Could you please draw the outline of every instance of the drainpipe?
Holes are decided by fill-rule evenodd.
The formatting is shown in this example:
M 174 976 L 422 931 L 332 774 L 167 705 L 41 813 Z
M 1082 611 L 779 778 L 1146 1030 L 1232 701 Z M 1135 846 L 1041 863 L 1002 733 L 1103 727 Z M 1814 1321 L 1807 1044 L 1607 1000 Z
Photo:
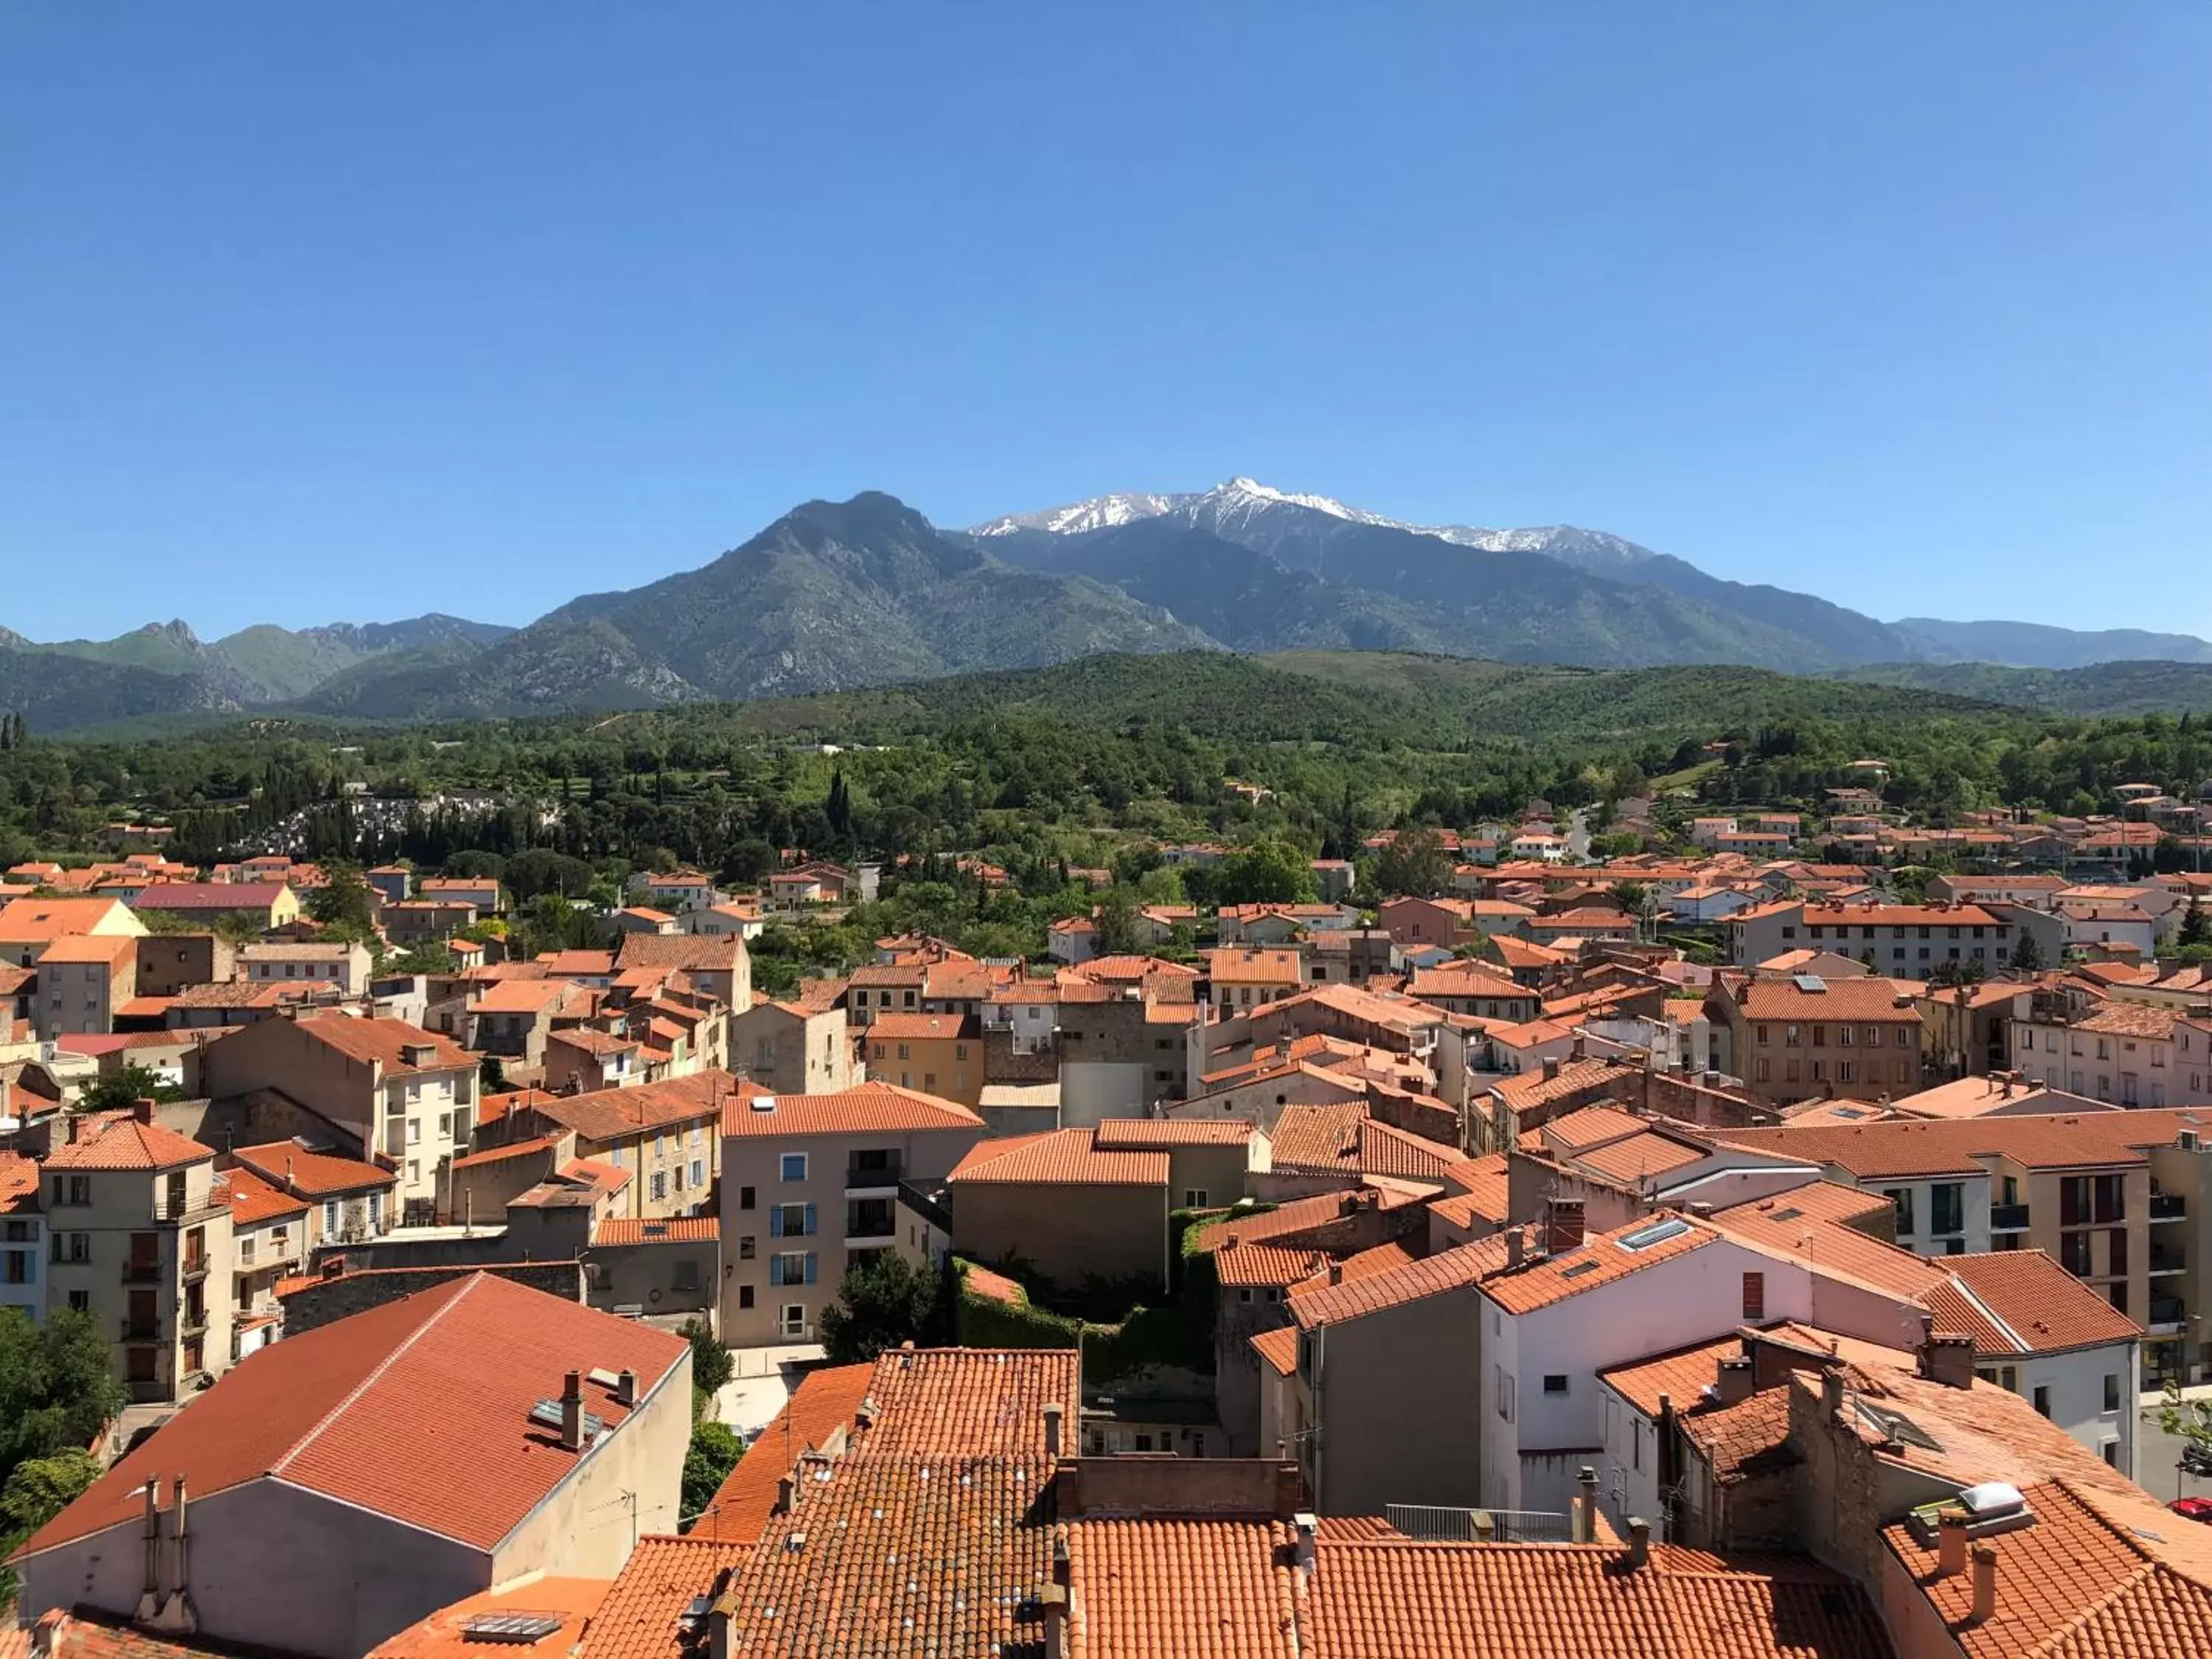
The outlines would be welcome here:
M 160 1482 L 157 1476 L 149 1476 L 143 1487 L 143 1565 L 142 1590 L 137 1616 L 142 1621 L 151 1621 L 159 1613 L 161 1582 L 161 1537 L 159 1509 Z

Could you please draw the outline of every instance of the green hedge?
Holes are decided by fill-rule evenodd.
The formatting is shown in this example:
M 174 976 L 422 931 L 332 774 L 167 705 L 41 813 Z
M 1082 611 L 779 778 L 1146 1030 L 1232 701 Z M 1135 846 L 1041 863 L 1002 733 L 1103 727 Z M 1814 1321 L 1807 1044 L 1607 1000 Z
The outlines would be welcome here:
M 1036 1306 L 1026 1299 L 1017 1304 L 967 1290 L 965 1261 L 955 1263 L 962 1279 L 956 1317 L 957 1340 L 966 1346 L 1023 1348 L 1081 1348 L 1084 1382 L 1091 1386 L 1105 1386 L 1149 1366 L 1177 1366 L 1206 1374 L 1212 1370 L 1213 1334 L 1211 1317 L 1194 1318 L 1187 1302 L 1162 1308 L 1135 1307 L 1121 1321 L 1109 1324 L 1079 1320 Z

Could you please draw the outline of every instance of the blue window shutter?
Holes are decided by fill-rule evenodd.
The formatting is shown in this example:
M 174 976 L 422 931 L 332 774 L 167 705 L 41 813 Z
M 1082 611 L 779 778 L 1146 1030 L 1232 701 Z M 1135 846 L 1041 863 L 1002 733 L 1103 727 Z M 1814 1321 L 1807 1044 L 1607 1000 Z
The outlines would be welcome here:
M 805 1260 L 805 1282 L 808 1285 L 812 1285 L 816 1282 L 817 1273 L 817 1255 L 813 1252 L 807 1252 Z
M 806 1236 L 814 1236 L 817 1231 L 817 1206 L 810 1201 L 805 1206 L 804 1231 Z
M 781 1285 L 782 1281 L 781 1256 L 770 1256 L 770 1283 L 772 1286 Z
M 780 1204 L 770 1208 L 771 1237 L 781 1237 L 783 1233 L 783 1212 Z

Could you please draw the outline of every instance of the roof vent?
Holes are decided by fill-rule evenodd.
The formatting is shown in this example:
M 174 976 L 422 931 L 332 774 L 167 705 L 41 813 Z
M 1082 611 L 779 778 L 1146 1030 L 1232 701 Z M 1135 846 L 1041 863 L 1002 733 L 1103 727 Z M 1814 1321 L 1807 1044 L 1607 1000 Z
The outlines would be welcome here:
M 752 1097 L 750 1103 L 750 1108 L 754 1112 L 766 1114 L 774 1112 L 776 1108 L 776 1097 L 772 1095 L 763 1095 Z
M 1799 990 L 1809 994 L 1824 994 L 1826 988 L 1824 979 L 1818 975 L 1793 975 L 1793 981 Z
M 794 1531 L 787 1535 L 784 1547 L 788 1553 L 798 1553 L 804 1550 L 805 1543 L 805 1534 L 802 1531 Z
M 470 1619 L 463 1624 L 461 1633 L 465 1640 L 520 1645 L 532 1644 L 558 1632 L 563 1625 L 561 1616 L 532 1613 L 515 1613 L 479 1615 Z
M 1647 1249 L 1691 1231 L 1690 1224 L 1678 1217 L 1669 1217 L 1623 1235 L 1617 1242 L 1620 1249 L 1632 1253 Z

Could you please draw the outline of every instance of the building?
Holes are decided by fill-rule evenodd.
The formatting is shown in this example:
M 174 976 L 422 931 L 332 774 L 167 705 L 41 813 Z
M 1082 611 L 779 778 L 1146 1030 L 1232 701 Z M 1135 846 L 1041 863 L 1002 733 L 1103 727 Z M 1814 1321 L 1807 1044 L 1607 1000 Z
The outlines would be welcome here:
M 1019 1258 L 1038 1277 L 1072 1291 L 1088 1279 L 1168 1280 L 1168 1214 L 1173 1206 L 1170 1152 L 1151 1140 L 1128 1142 L 1101 1125 L 987 1140 L 973 1149 L 951 1173 L 954 1249 L 962 1256 L 987 1265 Z M 1170 1134 L 1208 1127 L 1175 1121 L 1162 1133 Z
M 18 897 L 0 904 L 0 965 L 33 966 L 48 947 L 61 939 L 74 936 L 143 936 L 147 930 L 128 907 L 112 899 Z
M 659 969 L 687 974 L 698 989 L 716 999 L 731 1010 L 742 1010 L 752 1006 L 750 961 L 742 936 L 675 935 L 626 933 L 620 940 L 616 959 L 617 973 L 635 969 Z
M 117 1372 L 136 1401 L 175 1401 L 207 1385 L 231 1364 L 233 1239 L 229 1203 L 216 1188 L 214 1150 L 156 1122 L 150 1102 L 130 1112 L 70 1116 L 67 1139 L 52 1148 L 44 1164 L 45 1206 L 52 1244 L 47 1304 L 91 1313 L 104 1332 L 115 1332 Z
M 42 1211 L 41 1168 L 33 1159 L 15 1152 L 0 1151 L 0 1310 L 16 1308 L 24 1310 L 35 1324 L 44 1318 L 47 1276 L 45 1219 Z
M 902 1185 L 930 1189 L 942 1183 L 982 1134 L 982 1120 L 963 1105 L 872 1080 L 838 1092 L 801 1096 L 754 1094 L 726 1100 L 721 1114 L 723 1170 L 719 1193 L 724 1261 L 720 1328 L 723 1340 L 737 1347 L 812 1340 L 817 1320 L 855 1256 L 890 1248 L 923 1260 L 919 1233 L 901 1204 Z
M 410 1223 L 431 1221 L 450 1212 L 445 1200 L 446 1170 L 454 1155 L 470 1146 L 477 1094 L 478 1059 L 448 1039 L 396 1020 L 322 1014 L 256 1020 L 209 1044 L 202 1057 L 203 1087 L 217 1101 L 270 1091 L 304 1108 L 351 1137 L 361 1154 L 389 1159 L 400 1178 L 397 1196 Z
M 70 935 L 53 940 L 40 955 L 37 965 L 38 979 L 33 1003 L 34 1027 L 42 1041 L 82 1034 L 105 1034 L 112 1030 L 117 1011 L 135 996 L 140 940 L 126 934 Z
M 1874 1101 L 1918 1092 L 1924 1085 L 1922 1051 L 1923 1023 L 1913 997 L 1885 979 L 1867 976 L 1826 981 L 1813 975 L 1776 980 L 1726 976 L 1716 983 L 1702 1005 L 1717 1042 L 1717 1067 L 1742 1079 L 1754 1099 L 1780 1105 L 1822 1097 Z
M 538 1091 L 478 1127 L 477 1141 L 486 1150 L 512 1149 L 522 1144 L 542 1145 L 563 1131 L 574 1135 L 573 1158 L 623 1172 L 630 1177 L 616 1204 L 617 1217 L 641 1219 L 695 1215 L 710 1207 L 723 1151 L 721 1126 L 726 1102 L 758 1093 L 755 1086 L 717 1069 L 652 1083 L 571 1096 L 552 1096 Z M 496 1210 L 472 1177 L 457 1176 L 453 1202 L 482 1215 Z M 473 1154 L 467 1167 L 475 1169 L 486 1153 Z
M 776 1000 L 761 1003 L 732 1016 L 730 1029 L 732 1068 L 775 1094 L 828 1093 L 848 1088 L 853 1081 L 853 1047 L 842 1007 L 816 1008 L 796 1001 Z
M 2049 1088 L 2126 1107 L 2162 1107 L 2204 1102 L 2206 1095 L 2185 1082 L 2178 1048 L 2181 1017 L 2171 1009 L 2118 1000 L 2071 1020 L 2055 1009 L 2042 1008 L 2024 989 L 2017 993 L 2008 1030 L 2013 1069 Z
M 1736 912 L 1720 922 L 1732 939 L 1731 962 L 1745 967 L 1798 947 L 1826 948 L 1863 958 L 1871 954 L 1873 972 L 1894 977 L 1927 979 L 1948 967 L 1961 971 L 1974 964 L 1991 974 L 2010 964 L 2020 939 L 2030 924 L 2020 914 L 1982 905 L 1864 903 L 1820 904 L 1789 899 Z M 2061 953 L 2061 923 L 2045 916 L 2049 939 L 2038 940 L 2046 962 L 2057 962 Z
M 1206 975 L 1215 1006 L 1223 1011 L 1242 1012 L 1298 993 L 1305 984 L 1304 958 L 1297 948 L 1237 946 L 1216 949 L 1205 952 Z
M 580 1026 L 550 1031 L 545 1035 L 542 1060 L 545 1089 L 554 1093 L 586 1093 L 634 1085 L 648 1080 L 641 1042 L 602 1030 Z
M 220 1194 L 229 1206 L 233 1236 L 233 1363 L 279 1335 L 283 1315 L 276 1288 L 283 1279 L 303 1273 L 309 1261 L 307 1244 L 309 1206 L 307 1201 L 269 1183 L 246 1167 L 234 1167 L 219 1172 L 216 1184 Z
M 228 917 L 235 917 L 265 933 L 298 921 L 301 913 L 298 895 L 284 881 L 228 883 L 167 882 L 145 889 L 131 906 L 137 912 L 164 914 L 204 927 Z
M 973 1108 L 980 1100 L 985 1076 L 982 1026 L 977 1017 L 902 1012 L 880 1015 L 869 1027 L 864 1038 L 867 1074 L 871 1079 L 915 1089 Z
M 505 906 L 501 884 L 494 878 L 437 877 L 421 879 L 417 890 L 422 898 L 436 902 L 471 905 L 482 917 L 499 915 Z
M 534 1574 L 611 1578 L 642 1532 L 673 1528 L 691 1416 L 690 1352 L 684 1339 L 483 1274 L 473 1274 L 288 1339 L 250 1357 L 204 1398 L 120 1461 L 24 1546 L 15 1559 L 26 1614 L 74 1607 L 144 1620 L 205 1640 L 331 1659 L 351 1659 L 452 1603 Z
M 345 996 L 362 995 L 368 989 L 374 959 L 366 946 L 356 941 L 327 940 L 306 943 L 253 943 L 239 949 L 236 958 L 249 981 L 257 985 L 301 981 L 334 984 Z

